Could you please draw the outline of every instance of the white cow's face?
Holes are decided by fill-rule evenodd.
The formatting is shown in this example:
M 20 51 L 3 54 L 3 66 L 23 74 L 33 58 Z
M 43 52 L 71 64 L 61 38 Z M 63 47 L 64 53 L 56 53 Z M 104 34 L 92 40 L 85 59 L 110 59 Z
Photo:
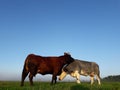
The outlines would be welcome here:
M 60 76 L 59 75 L 59 80 L 63 80 L 67 75 L 67 73 L 66 72 L 62 70 L 62 72 Z

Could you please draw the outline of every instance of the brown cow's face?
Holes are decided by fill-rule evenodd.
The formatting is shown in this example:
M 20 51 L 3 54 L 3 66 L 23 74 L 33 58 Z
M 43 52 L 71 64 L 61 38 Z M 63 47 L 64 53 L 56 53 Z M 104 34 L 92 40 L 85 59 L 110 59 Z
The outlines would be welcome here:
M 67 63 L 69 64 L 75 60 L 69 55 L 67 59 L 66 60 Z
M 69 64 L 74 61 L 74 60 L 69 53 L 64 53 L 64 55 L 66 58 L 66 63 Z

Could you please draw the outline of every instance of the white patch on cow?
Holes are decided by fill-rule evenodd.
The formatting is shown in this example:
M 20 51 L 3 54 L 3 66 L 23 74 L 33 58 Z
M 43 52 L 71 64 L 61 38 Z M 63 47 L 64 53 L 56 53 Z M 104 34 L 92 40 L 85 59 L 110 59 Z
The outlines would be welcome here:
M 85 76 L 89 75 L 85 72 L 87 71 L 81 70 L 80 74 Z
M 73 77 L 76 77 L 79 73 L 77 70 L 71 73 L 69 74 Z
M 80 74 L 78 73 L 76 77 L 77 81 L 77 83 L 81 83 L 80 80 Z
M 84 75 L 85 75 L 85 71 L 83 70 L 81 70 L 81 74 Z
M 91 86 L 94 82 L 94 77 L 90 77 L 91 81 Z
M 80 80 L 77 80 L 77 83 L 80 84 L 81 83 Z
M 77 82 L 77 83 L 81 83 L 80 80 L 80 76 L 79 71 L 75 70 L 77 71 L 75 71 L 69 74 L 73 77 L 76 78 Z

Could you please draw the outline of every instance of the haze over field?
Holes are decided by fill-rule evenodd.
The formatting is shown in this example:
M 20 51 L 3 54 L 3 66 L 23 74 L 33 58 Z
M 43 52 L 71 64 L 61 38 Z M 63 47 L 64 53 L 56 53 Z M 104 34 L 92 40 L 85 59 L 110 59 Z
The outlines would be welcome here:
M 91 61 L 97 62 L 99 64 L 101 73 L 101 78 L 110 75 L 119 75 L 120 73 L 120 44 L 120 0 L 34 0 L 36 1 L 30 0 L 0 0 L 0 80 L 20 80 L 23 67 L 24 61 L 27 55 L 31 53 L 44 56 L 59 56 L 64 54 L 64 52 L 70 52 L 73 58 Z M 51 76 L 46 76 L 36 75 L 40 80 L 51 80 Z M 71 80 L 73 78 L 68 77 L 68 80 Z

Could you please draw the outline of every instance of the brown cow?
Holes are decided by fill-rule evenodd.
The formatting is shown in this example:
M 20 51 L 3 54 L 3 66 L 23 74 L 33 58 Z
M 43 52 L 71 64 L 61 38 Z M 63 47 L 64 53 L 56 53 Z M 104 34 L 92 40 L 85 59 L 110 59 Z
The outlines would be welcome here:
M 33 76 L 34 76 L 38 73 L 39 73 L 43 75 L 47 74 L 51 74 L 53 75 L 52 78 L 51 84 L 55 83 L 54 82 L 54 80 L 56 84 L 57 76 L 58 75 L 60 75 L 63 67 L 64 65 L 69 64 L 75 60 L 71 57 L 71 55 L 67 53 L 66 54 L 65 52 L 63 56 L 55 57 L 45 57 L 32 54 L 28 55 L 25 61 L 23 70 L 22 75 L 21 82 L 21 86 L 22 86 L 24 85 L 24 81 L 29 72 L 29 77 L 30 85 L 33 85 Z

